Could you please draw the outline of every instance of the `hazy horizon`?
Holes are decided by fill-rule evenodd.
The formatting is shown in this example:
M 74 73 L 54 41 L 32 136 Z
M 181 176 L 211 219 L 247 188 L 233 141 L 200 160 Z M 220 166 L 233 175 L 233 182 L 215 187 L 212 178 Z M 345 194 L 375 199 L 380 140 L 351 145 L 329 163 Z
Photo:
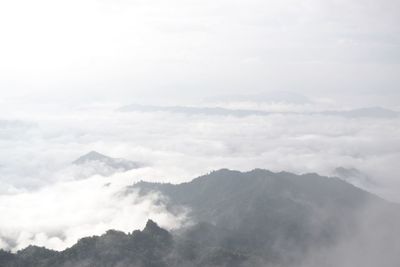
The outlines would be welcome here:
M 3 102 L 7 101 L 43 103 L 52 102 L 71 103 L 116 102 L 123 104 L 140 101 L 172 102 L 181 101 L 197 102 L 201 99 L 210 96 L 232 94 L 253 94 L 278 91 L 287 91 L 305 95 L 312 98 L 327 99 L 348 107 L 373 105 L 398 108 L 400 96 L 399 83 L 400 44 L 399 15 L 400 3 L 395 0 L 385 0 L 377 2 L 331 0 L 269 1 L 184 1 L 176 0 L 165 3 L 158 1 L 101 0 L 69 1 L 65 3 L 43 0 L 33 2 L 21 0 L 0 3 L 0 31 L 2 35 L 0 46 L 0 85 Z

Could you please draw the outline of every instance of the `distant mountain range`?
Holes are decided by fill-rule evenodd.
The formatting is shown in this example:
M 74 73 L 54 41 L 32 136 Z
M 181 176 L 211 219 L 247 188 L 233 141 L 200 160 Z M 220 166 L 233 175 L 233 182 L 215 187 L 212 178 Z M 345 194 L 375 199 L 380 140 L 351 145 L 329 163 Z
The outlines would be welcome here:
M 262 116 L 271 114 L 269 112 L 254 110 L 234 109 L 230 109 L 218 107 L 203 107 L 181 106 L 160 106 L 142 105 L 135 104 L 127 106 L 118 109 L 118 111 L 127 112 L 160 112 L 179 113 L 191 115 L 200 115 L 223 116 L 234 116 L 241 117 L 253 115 L 257 115 Z
M 399 117 L 400 113 L 392 110 L 380 107 L 370 107 L 366 108 L 362 108 L 349 110 L 337 111 L 329 111 L 321 112 L 321 114 L 326 115 L 337 116 L 341 116 L 351 118 L 371 117 L 372 118 L 395 118 Z
M 396 267 L 400 260 L 400 232 L 398 228 L 400 224 L 400 207 L 353 186 L 337 178 L 322 177 L 316 174 L 297 175 L 285 172 L 276 173 L 259 169 L 248 172 L 242 172 L 223 169 L 197 178 L 190 182 L 175 185 L 167 184 L 140 182 L 126 188 L 123 194 L 138 193 L 144 197 L 149 193 L 157 192 L 166 197 L 159 204 L 165 205 L 170 212 L 177 213 L 184 207 L 189 208 L 191 221 L 186 227 L 170 232 L 158 227 L 156 223 L 150 220 L 143 231 L 138 231 L 128 234 L 112 230 L 101 236 L 84 238 L 71 248 L 58 252 L 36 247 L 29 247 L 14 254 L 4 251 L 0 252 L 0 266 L 8 267 L 23 266 L 80 266 L 121 266 L 157 267 L 166 266 L 215 266 L 269 267 L 298 266 L 302 267 L 337 266 L 345 267 L 356 266 L 370 267 L 375 266 Z
M 389 109 L 378 107 L 371 107 L 347 110 L 333 110 L 318 112 L 271 112 L 259 110 L 243 109 L 234 109 L 218 107 L 207 107 L 185 106 L 161 106 L 145 105 L 133 104 L 119 108 L 118 111 L 125 112 L 162 112 L 177 113 L 191 115 L 225 116 L 245 117 L 248 116 L 266 116 L 274 114 L 313 115 L 338 116 L 348 118 L 395 118 L 399 117 L 400 113 Z

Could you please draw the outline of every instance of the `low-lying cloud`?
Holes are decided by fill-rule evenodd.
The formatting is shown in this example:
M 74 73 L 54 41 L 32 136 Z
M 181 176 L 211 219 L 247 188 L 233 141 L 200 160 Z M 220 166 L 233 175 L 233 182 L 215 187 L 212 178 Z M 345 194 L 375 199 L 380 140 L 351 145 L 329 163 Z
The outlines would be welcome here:
M 140 180 L 177 183 L 190 180 L 199 175 L 221 168 L 244 170 L 262 168 L 278 171 L 284 170 L 298 173 L 315 172 L 325 175 L 334 175 L 336 167 L 355 168 L 369 177 L 372 182 L 366 189 L 392 201 L 399 201 L 400 182 L 397 176 L 400 171 L 400 118 L 351 118 L 321 114 L 309 115 L 300 113 L 301 104 L 294 113 L 283 113 L 266 116 L 253 115 L 242 117 L 220 115 L 214 116 L 165 112 L 118 112 L 116 106 L 95 106 L 65 111 L 20 114 L 1 118 L 0 131 L 0 210 L 3 218 L 0 224 L 1 247 L 16 249 L 32 244 L 42 245 L 52 248 L 61 249 L 72 244 L 80 237 L 101 233 L 110 228 L 128 231 L 141 227 L 150 216 L 162 225 L 175 226 L 181 222 L 181 215 L 170 214 L 155 204 L 157 198 L 137 200 L 136 196 L 122 197 L 115 194 L 124 186 Z M 75 160 L 93 149 L 108 156 L 146 163 L 146 167 L 106 177 L 94 174 L 93 170 L 85 170 L 71 164 Z M 80 174 L 88 172 L 90 178 L 82 180 Z
M 185 213 L 179 214 L 173 214 L 166 210 L 159 200 L 163 197 L 156 194 L 152 194 L 143 198 L 134 192 L 130 194 L 123 194 L 124 187 L 132 182 L 132 176 L 118 174 L 112 177 L 94 176 L 85 180 L 62 182 L 41 188 L 40 190 L 10 195 L 0 195 L 0 211 L 2 218 L 0 225 L 0 248 L 18 250 L 30 245 L 44 246 L 56 250 L 61 250 L 71 246 L 79 239 L 86 236 L 99 235 L 110 229 L 116 229 L 127 232 L 131 232 L 144 226 L 148 218 L 155 220 L 161 225 L 169 229 L 178 228 L 185 220 Z

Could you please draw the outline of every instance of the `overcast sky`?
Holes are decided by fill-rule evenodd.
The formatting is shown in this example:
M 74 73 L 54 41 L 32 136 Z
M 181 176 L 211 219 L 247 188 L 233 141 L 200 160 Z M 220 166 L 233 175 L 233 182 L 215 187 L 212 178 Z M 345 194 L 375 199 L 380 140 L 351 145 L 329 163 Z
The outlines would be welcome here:
M 2 102 L 20 99 L 37 103 L 49 101 L 73 101 L 79 102 L 102 101 L 134 102 L 143 99 L 163 99 L 167 96 L 181 100 L 198 98 L 215 94 L 250 93 L 284 90 L 320 97 L 330 97 L 339 100 L 350 98 L 356 100 L 365 99 L 365 105 L 375 104 L 397 107 L 399 101 L 400 67 L 400 0 L 369 1 L 365 0 L 248 0 L 244 1 L 220 0 L 131 0 L 75 0 L 65 1 L 43 0 L 15 0 L 0 2 L 0 86 Z

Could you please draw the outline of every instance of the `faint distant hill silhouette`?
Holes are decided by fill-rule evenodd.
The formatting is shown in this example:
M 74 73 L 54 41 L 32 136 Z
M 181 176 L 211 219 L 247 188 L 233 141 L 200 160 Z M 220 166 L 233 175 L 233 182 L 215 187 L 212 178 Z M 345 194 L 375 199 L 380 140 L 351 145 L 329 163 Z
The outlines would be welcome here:
M 95 174 L 99 174 L 104 176 L 108 176 L 113 174 L 117 172 L 123 172 L 142 167 L 144 165 L 141 163 L 132 161 L 121 158 L 116 158 L 110 157 L 95 151 L 92 151 L 80 157 L 72 162 L 72 165 L 81 167 L 84 176 L 89 176 Z
M 380 107 L 366 107 L 368 108 L 363 108 L 347 110 L 339 111 L 329 111 L 321 112 L 321 114 L 326 115 L 337 116 L 341 116 L 351 118 L 360 118 L 364 117 L 377 118 L 395 118 L 399 117 L 400 113 L 392 110 Z
M 142 112 L 146 113 L 151 112 L 164 112 L 191 115 L 221 116 L 247 117 L 248 116 L 267 116 L 275 114 L 298 115 L 311 115 L 334 116 L 338 116 L 346 118 L 382 118 L 380 119 L 398 118 L 400 114 L 399 112 L 384 108 L 378 107 L 370 107 L 345 110 L 330 110 L 318 112 L 276 112 L 251 109 L 238 109 L 218 107 L 181 106 L 161 106 L 149 105 L 131 104 L 117 109 L 117 111 L 124 112 Z

